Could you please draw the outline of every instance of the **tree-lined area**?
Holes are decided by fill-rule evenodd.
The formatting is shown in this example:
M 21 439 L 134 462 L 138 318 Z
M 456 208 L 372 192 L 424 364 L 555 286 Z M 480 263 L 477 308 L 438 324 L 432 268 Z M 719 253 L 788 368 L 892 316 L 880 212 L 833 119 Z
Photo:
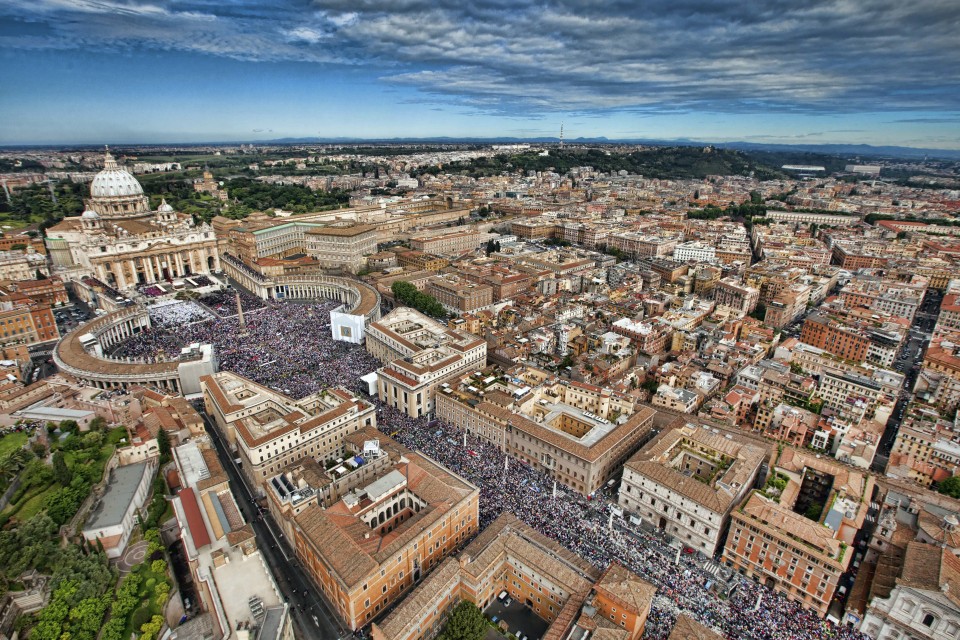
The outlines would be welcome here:
M 131 543 L 140 535 L 147 543 L 146 559 L 118 583 L 118 576 L 99 543 L 61 542 L 61 527 L 73 519 L 95 484 L 102 480 L 106 464 L 117 445 L 126 435 L 125 427 L 109 429 L 101 417 L 91 421 L 89 432 L 81 433 L 75 421 L 47 424 L 49 448 L 38 438 L 27 449 L 20 432 L 0 438 L 0 452 L 0 474 L 7 485 L 15 477 L 21 482 L 0 519 L 0 590 L 24 590 L 21 578 L 28 569 L 50 577 L 51 600 L 39 613 L 21 616 L 14 626 L 20 634 L 28 633 L 31 640 L 126 640 L 135 632 L 143 640 L 155 640 L 163 624 L 162 613 L 172 587 L 157 526 L 170 515 L 166 484 L 161 475 L 155 480 L 153 497 L 144 510 L 144 518 Z
M 437 299 L 430 295 L 420 291 L 413 285 L 405 281 L 396 281 L 391 286 L 391 290 L 398 302 L 414 309 L 434 318 L 443 319 L 447 318 L 448 314 L 442 305 Z
M 425 167 L 412 171 L 411 175 L 450 173 L 467 175 L 476 178 L 495 176 L 504 173 L 551 171 L 566 175 L 572 168 L 588 166 L 599 172 L 613 172 L 622 171 L 651 178 L 669 179 L 704 178 L 711 175 L 751 175 L 761 180 L 788 177 L 785 173 L 776 168 L 757 161 L 742 152 L 711 147 L 655 147 L 627 153 L 619 153 L 600 148 L 551 149 L 548 155 L 542 155 L 537 151 L 493 156 L 435 166 Z

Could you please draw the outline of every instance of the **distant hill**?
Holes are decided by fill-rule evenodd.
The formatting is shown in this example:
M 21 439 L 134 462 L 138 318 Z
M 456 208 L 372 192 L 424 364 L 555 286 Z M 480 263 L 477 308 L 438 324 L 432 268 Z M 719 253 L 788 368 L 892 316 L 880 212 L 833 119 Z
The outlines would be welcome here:
M 866 158 L 933 159 L 960 160 L 960 150 L 904 147 L 900 146 L 877 146 L 862 144 L 771 144 L 740 141 L 722 142 L 710 142 L 685 138 L 668 140 L 649 138 L 614 139 L 600 136 L 590 137 L 566 138 L 565 142 L 572 145 L 595 144 L 599 145 L 614 144 L 644 145 L 668 147 L 688 146 L 693 147 L 709 146 L 751 152 L 815 153 L 840 157 L 853 160 L 861 156 Z M 477 145 L 500 144 L 559 144 L 559 138 L 550 136 L 526 138 L 512 137 L 451 137 L 445 136 L 414 138 L 398 137 L 392 138 L 314 137 L 290 137 L 267 140 L 239 140 L 156 144 L 138 144 L 131 142 L 118 143 L 122 147 L 158 148 L 179 147 L 183 148 L 236 145 L 242 144 L 265 145 L 337 144 L 364 145 L 390 144 L 395 145 L 441 145 L 460 144 Z M 100 148 L 100 145 L 72 145 L 8 145 L 0 147 L 5 150 L 36 149 L 62 150 L 66 148 L 78 150 Z
M 761 180 L 786 177 L 778 168 L 758 161 L 747 154 L 736 150 L 685 146 L 659 147 L 626 153 L 610 153 L 602 149 L 569 147 L 563 150 L 551 149 L 548 156 L 535 151 L 519 152 L 475 159 L 468 161 L 444 163 L 443 167 L 424 167 L 410 174 L 418 174 L 460 173 L 477 178 L 498 175 L 504 172 L 527 171 L 554 171 L 563 175 L 573 167 L 588 166 L 603 172 L 623 171 L 648 177 L 668 179 L 701 178 L 711 175 L 752 175 Z
M 876 146 L 864 144 L 771 144 L 738 141 L 717 143 L 686 139 L 669 140 L 640 138 L 626 139 L 614 139 L 602 137 L 582 137 L 564 140 L 570 144 L 642 144 L 656 146 L 708 146 L 745 151 L 765 151 L 808 152 L 832 155 L 921 159 L 925 157 L 949 159 L 960 159 L 960 150 L 904 147 L 900 146 Z M 559 144 L 559 138 L 550 136 L 528 138 L 506 137 L 479 137 L 457 138 L 440 136 L 421 138 L 393 138 L 371 139 L 343 137 L 327 138 L 317 137 L 285 138 L 259 142 L 255 144 L 312 144 L 329 143 L 352 144 L 457 144 L 522 144 L 526 143 Z

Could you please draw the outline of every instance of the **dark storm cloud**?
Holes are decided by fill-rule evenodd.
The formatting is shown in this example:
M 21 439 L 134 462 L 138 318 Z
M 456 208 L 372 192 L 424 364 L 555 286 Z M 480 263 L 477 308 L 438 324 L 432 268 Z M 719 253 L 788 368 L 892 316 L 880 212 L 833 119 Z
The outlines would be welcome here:
M 529 114 L 560 110 L 589 114 L 617 109 L 654 113 L 690 111 L 840 113 L 905 110 L 955 112 L 960 98 L 960 4 L 954 0 L 872 0 L 715 2 L 684 0 L 563 0 L 547 3 L 524 0 L 429 1 L 425 0 L 321 0 L 309 5 L 244 2 L 160 2 L 150 5 L 107 0 L 16 0 L 0 10 L 0 16 L 47 25 L 52 34 L 0 32 L 0 43 L 8 47 L 148 47 L 197 52 L 247 60 L 288 60 L 359 65 L 380 71 L 383 81 L 410 86 L 480 111 Z

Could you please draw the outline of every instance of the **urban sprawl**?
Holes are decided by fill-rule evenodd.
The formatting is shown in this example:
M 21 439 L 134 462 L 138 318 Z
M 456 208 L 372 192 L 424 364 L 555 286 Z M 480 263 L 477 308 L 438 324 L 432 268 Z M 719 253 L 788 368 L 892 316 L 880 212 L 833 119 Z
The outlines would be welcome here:
M 0 589 L 0 636 L 36 639 L 155 638 L 264 640 L 362 637 L 383 640 L 498 637 L 525 640 L 960 638 L 960 202 L 957 177 L 938 163 L 849 159 L 826 166 L 787 163 L 692 177 L 651 177 L 616 167 L 664 152 L 657 149 L 561 145 L 214 148 L 3 152 L 0 252 Z M 746 164 L 741 154 L 708 147 L 677 150 L 695 166 Z M 288 208 L 262 205 L 293 193 L 302 199 Z

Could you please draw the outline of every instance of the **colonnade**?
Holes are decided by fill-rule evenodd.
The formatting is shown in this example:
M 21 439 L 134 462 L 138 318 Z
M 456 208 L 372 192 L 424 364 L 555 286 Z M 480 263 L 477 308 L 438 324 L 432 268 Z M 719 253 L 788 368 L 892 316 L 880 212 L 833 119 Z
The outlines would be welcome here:
M 165 280 L 209 273 L 220 270 L 220 261 L 218 252 L 213 248 L 174 251 L 169 253 L 145 255 L 112 261 L 110 256 L 103 257 L 95 266 L 99 279 L 121 290 L 131 286 L 161 282 Z

